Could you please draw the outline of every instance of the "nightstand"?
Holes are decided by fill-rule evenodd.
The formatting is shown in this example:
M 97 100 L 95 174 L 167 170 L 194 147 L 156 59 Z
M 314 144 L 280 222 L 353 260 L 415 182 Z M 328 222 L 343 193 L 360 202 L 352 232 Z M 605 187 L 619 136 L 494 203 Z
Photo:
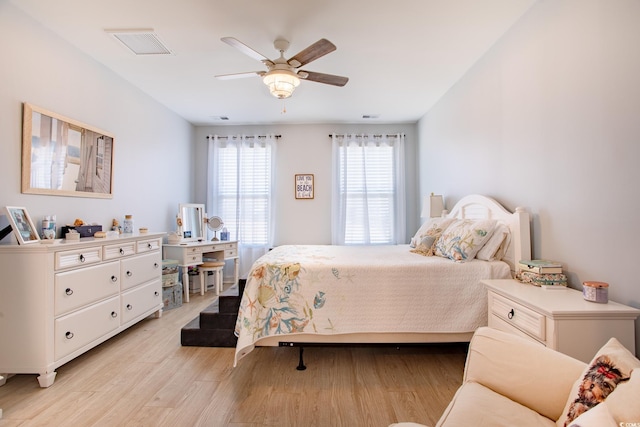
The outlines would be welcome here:
M 635 354 L 635 320 L 640 314 L 640 310 L 610 301 L 606 304 L 595 303 L 584 300 L 581 292 L 570 288 L 558 290 L 550 290 L 509 279 L 501 280 L 484 280 L 480 282 L 488 289 L 488 326 L 519 335 L 588 363 L 600 348 L 612 337 L 616 337 L 626 348 Z

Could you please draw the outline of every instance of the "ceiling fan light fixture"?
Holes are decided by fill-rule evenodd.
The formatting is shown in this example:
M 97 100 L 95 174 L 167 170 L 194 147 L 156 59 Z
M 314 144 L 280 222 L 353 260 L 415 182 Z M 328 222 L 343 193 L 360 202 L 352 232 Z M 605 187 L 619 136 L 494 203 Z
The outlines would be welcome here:
M 290 97 L 294 91 L 296 87 L 300 84 L 300 80 L 296 74 L 288 70 L 273 70 L 264 75 L 263 81 L 269 88 L 270 93 L 276 98 L 283 99 Z

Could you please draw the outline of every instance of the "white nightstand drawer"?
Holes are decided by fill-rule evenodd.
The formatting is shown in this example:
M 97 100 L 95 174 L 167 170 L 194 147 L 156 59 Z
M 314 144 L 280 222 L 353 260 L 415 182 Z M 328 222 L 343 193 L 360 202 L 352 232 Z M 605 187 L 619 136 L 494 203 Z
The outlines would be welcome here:
M 544 341 L 546 340 L 545 327 L 545 317 L 541 314 L 508 299 L 491 292 L 489 294 L 489 307 L 491 307 L 491 314 L 495 315 L 503 320 L 535 338 Z

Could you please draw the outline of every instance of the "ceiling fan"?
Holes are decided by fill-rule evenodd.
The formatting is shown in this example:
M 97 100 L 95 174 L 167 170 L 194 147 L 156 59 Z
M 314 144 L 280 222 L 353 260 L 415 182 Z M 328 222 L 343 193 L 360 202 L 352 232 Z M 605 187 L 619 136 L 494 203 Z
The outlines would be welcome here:
M 214 76 L 219 79 L 229 79 L 259 76 L 263 78 L 263 82 L 268 86 L 272 95 L 280 99 L 289 98 L 302 79 L 342 87 L 348 82 L 348 78 L 340 76 L 298 69 L 301 67 L 335 50 L 337 46 L 325 39 L 321 39 L 287 60 L 283 55 L 289 46 L 289 42 L 283 39 L 277 39 L 274 43 L 274 48 L 280 52 L 280 57 L 274 60 L 269 59 L 233 37 L 225 37 L 221 40 L 245 54 L 261 62 L 267 67 L 267 71 L 258 71 L 219 75 Z

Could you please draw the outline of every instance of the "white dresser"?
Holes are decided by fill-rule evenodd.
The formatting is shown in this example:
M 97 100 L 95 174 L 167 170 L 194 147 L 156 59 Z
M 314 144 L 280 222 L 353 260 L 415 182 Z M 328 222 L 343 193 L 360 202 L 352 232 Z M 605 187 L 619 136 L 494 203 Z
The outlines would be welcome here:
M 161 249 L 163 233 L 123 234 L 119 237 L 106 239 L 84 238 L 77 242 L 57 240 L 52 244 L 35 243 L 26 245 L 0 245 L 0 270 L 2 277 L 0 284 L 0 373 L 2 386 L 8 375 L 37 373 L 40 386 L 47 387 L 53 384 L 57 368 L 132 325 L 154 313 L 159 317 L 163 308 L 161 279 L 162 269 Z
M 482 280 L 488 291 L 488 326 L 519 335 L 588 363 L 596 353 L 611 337 L 615 337 L 634 354 L 635 351 L 635 320 L 640 314 L 640 310 L 611 301 L 606 304 L 585 301 L 581 292 L 570 288 L 555 290 L 545 289 L 513 280 Z

